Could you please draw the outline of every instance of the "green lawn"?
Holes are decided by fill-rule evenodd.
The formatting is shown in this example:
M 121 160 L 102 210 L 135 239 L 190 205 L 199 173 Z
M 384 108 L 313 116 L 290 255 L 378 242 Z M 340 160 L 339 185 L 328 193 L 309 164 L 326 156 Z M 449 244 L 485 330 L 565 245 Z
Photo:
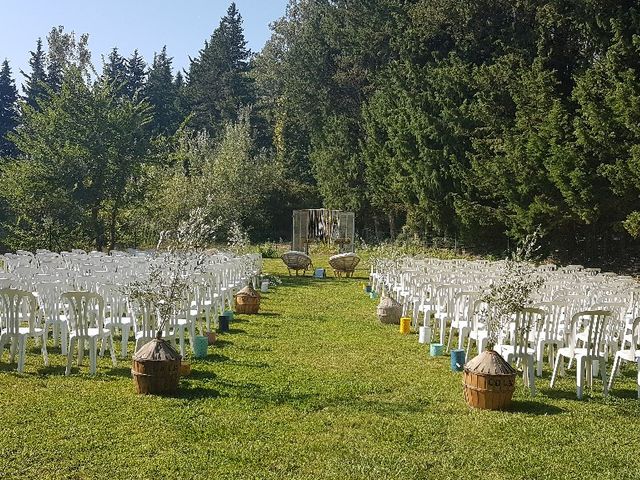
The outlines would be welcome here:
M 532 399 L 519 381 L 512 412 L 470 411 L 462 397 L 461 374 L 450 373 L 448 357 L 429 358 L 427 347 L 418 344 L 417 335 L 401 336 L 396 327 L 379 325 L 375 316 L 375 303 L 362 293 L 362 279 L 322 280 L 283 276 L 283 285 L 264 296 L 261 315 L 240 316 L 205 360 L 193 361 L 193 374 L 182 382 L 178 398 L 136 396 L 130 376 L 130 361 L 121 360 L 113 370 L 108 359 L 101 360 L 97 377 L 89 377 L 87 363 L 70 377 L 64 377 L 64 358 L 51 347 L 51 367 L 43 368 L 37 348 L 31 349 L 23 376 L 17 374 L 4 353 L 0 366 L 0 478 L 165 478 L 242 479 L 293 478 L 376 479 L 469 478 L 506 479 L 569 478 L 636 479 L 640 476 L 640 402 L 635 398 L 634 367 L 626 368 L 608 400 L 602 397 L 600 381 L 582 402 L 575 399 L 575 379 L 573 370 L 553 390 L 549 390 L 549 370 L 537 383 L 539 394 Z M 280 260 L 266 260 L 265 270 L 283 274 Z M 314 259 L 317 266 L 326 265 L 326 257 Z

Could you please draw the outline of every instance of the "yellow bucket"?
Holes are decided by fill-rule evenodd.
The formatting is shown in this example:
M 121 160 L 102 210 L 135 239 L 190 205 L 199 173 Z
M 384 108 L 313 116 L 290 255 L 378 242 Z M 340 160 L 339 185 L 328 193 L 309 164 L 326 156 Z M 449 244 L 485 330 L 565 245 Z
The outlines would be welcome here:
M 402 317 L 400 320 L 400 333 L 405 334 L 409 334 L 410 332 L 411 318 L 409 317 Z

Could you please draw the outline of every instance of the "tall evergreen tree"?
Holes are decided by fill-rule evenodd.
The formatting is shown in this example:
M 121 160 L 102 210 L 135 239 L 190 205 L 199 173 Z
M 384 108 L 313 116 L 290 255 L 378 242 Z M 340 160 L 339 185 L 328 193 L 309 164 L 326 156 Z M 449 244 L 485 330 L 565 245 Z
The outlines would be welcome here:
M 37 101 L 45 96 L 46 92 L 45 84 L 46 80 L 46 57 L 42 47 L 42 40 L 38 38 L 35 51 L 30 52 L 31 57 L 29 61 L 31 69 L 30 75 L 21 71 L 22 75 L 27 79 L 23 87 L 26 102 L 33 108 L 38 108 Z
M 147 65 L 143 58 L 139 54 L 138 50 L 136 49 L 126 62 L 126 85 L 125 89 L 129 97 L 133 99 L 137 97 L 143 89 L 145 84 L 147 75 L 146 70 Z
M 113 88 L 118 90 L 119 93 L 125 93 L 127 78 L 127 67 L 125 58 L 119 54 L 117 47 L 114 47 L 110 53 L 105 63 L 104 63 L 102 76 L 103 80 L 112 85 Z
M 177 107 L 178 86 L 174 83 L 172 72 L 172 58 L 167 56 L 166 47 L 165 45 L 159 54 L 155 54 L 152 66 L 149 71 L 148 80 L 144 91 L 147 98 L 153 109 L 153 114 L 152 131 L 156 134 L 173 134 L 178 126 L 179 118 Z
M 7 133 L 13 131 L 18 124 L 19 117 L 18 114 L 18 94 L 11 72 L 8 60 L 5 59 L 0 70 L 0 157 L 11 156 L 16 153 L 15 145 L 6 137 Z
M 253 104 L 255 99 L 251 80 L 247 75 L 251 53 L 244 38 L 241 15 L 237 9 L 235 3 L 231 3 L 225 15 L 196 59 L 192 59 L 189 72 L 188 85 L 188 93 L 193 116 L 193 125 L 197 128 L 205 128 L 216 134 L 220 133 L 224 122 L 235 121 L 240 107 Z

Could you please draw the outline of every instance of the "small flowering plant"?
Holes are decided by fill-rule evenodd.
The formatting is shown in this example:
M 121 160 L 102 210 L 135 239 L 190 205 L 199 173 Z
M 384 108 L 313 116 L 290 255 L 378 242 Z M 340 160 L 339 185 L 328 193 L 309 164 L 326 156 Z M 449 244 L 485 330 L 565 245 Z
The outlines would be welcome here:
M 531 260 L 534 254 L 538 249 L 537 244 L 540 234 L 539 227 L 535 232 L 527 236 L 511 257 L 505 260 L 500 278 L 486 290 L 480 299 L 489 305 L 491 312 L 484 312 L 488 335 L 488 347 L 491 348 L 499 341 L 500 337 L 507 327 L 513 314 L 531 305 L 533 295 L 542 287 L 544 280 L 537 271 Z

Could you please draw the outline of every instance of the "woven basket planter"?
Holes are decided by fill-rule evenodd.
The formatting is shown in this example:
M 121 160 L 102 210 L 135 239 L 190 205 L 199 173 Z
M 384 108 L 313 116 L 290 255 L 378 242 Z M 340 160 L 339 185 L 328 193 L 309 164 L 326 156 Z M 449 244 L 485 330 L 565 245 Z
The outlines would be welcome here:
M 257 314 L 260 307 L 260 295 L 251 285 L 247 285 L 235 295 L 235 312 L 241 314 Z
M 175 393 L 178 388 L 181 369 L 181 357 L 169 342 L 156 338 L 143 346 L 134 354 L 131 372 L 134 382 L 137 394 L 168 394 Z
M 329 258 L 329 265 L 333 268 L 335 276 L 341 277 L 343 274 L 348 277 L 352 276 L 354 272 L 356 267 L 360 261 L 360 259 L 356 254 L 352 253 L 343 254 L 335 255 Z
M 298 275 L 299 270 L 304 272 L 312 266 L 312 261 L 310 257 L 303 252 L 295 251 L 290 251 L 283 254 L 281 258 L 289 270 L 289 274 L 291 274 L 291 270 L 295 271 L 296 275 Z
M 402 306 L 396 301 L 390 297 L 386 296 L 383 296 L 377 308 L 377 314 L 380 321 L 385 324 L 392 324 L 399 325 L 402 314 Z
M 465 400 L 470 407 L 479 409 L 502 410 L 509 407 L 515 389 L 516 373 L 515 369 L 496 352 L 492 350 L 486 350 L 465 364 L 463 380 Z

